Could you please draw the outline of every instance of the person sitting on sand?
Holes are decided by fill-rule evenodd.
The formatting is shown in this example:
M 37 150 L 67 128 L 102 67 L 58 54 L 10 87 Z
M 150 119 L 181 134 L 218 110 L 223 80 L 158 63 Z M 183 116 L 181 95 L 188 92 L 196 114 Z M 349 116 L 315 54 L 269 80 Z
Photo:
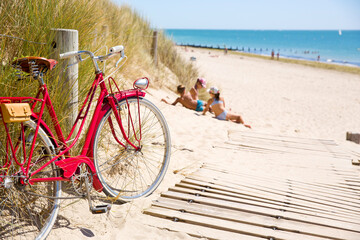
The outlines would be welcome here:
M 180 84 L 177 88 L 177 93 L 180 94 L 180 98 L 179 96 L 171 105 L 175 105 L 174 106 L 179 102 L 185 107 L 189 109 L 195 110 L 200 112 L 204 110 L 204 102 L 200 100 L 194 100 L 191 96 L 191 94 L 185 91 L 185 86 L 181 85 Z M 161 99 L 161 101 L 166 102 L 164 103 L 171 104 L 164 99 Z
M 212 107 L 212 110 L 215 115 L 216 118 L 220 120 L 229 120 L 234 122 L 243 124 L 246 127 L 251 128 L 251 126 L 247 124 L 245 124 L 242 118 L 239 114 L 235 114 L 225 109 L 225 102 L 223 97 L 220 97 L 220 92 L 218 88 L 216 87 L 211 87 L 208 91 L 211 96 L 212 97 L 208 100 L 207 105 L 203 111 L 204 116 L 209 109 L 209 107 Z
M 197 100 L 199 99 L 198 94 L 198 90 L 204 88 L 206 88 L 206 80 L 202 78 L 198 78 L 194 86 L 194 87 L 191 88 L 189 92 L 190 92 L 192 99 Z

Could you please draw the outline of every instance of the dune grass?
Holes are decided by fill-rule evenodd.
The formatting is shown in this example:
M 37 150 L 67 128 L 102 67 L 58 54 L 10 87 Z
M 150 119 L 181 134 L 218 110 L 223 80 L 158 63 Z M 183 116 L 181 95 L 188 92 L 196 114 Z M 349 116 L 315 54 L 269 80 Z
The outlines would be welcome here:
M 164 73 L 169 70 L 175 74 L 176 81 L 185 82 L 194 77 L 197 73 L 196 69 L 179 57 L 171 40 L 166 38 L 162 32 L 159 33 L 158 46 L 159 66 L 155 68 L 151 54 L 152 38 L 154 30 L 150 27 L 150 23 L 128 6 L 119 6 L 109 0 L 60 0 L 56 1 L 48 0 L 8 0 L 0 2 L 0 34 L 18 37 L 29 41 L 0 36 L 0 96 L 33 96 L 38 86 L 38 82 L 26 80 L 18 81 L 14 70 L 10 65 L 15 58 L 26 56 L 40 56 L 48 58 L 52 51 L 51 45 L 54 34 L 53 29 L 57 28 L 78 30 L 79 36 L 79 50 L 100 51 L 96 54 L 106 54 L 106 48 L 122 44 L 125 48 L 125 52 L 128 57 L 127 61 L 115 78 L 121 86 L 131 87 L 133 80 L 145 76 L 150 77 L 151 83 L 161 87 L 167 75 Z M 66 97 L 59 89 L 58 79 L 55 73 L 46 79 L 54 105 L 62 124 L 67 117 L 67 107 L 64 103 Z M 94 77 L 94 71 L 90 59 L 79 64 L 79 102 L 81 103 Z M 107 66 L 113 66 L 113 63 L 107 63 Z M 109 67 L 104 72 L 110 72 Z

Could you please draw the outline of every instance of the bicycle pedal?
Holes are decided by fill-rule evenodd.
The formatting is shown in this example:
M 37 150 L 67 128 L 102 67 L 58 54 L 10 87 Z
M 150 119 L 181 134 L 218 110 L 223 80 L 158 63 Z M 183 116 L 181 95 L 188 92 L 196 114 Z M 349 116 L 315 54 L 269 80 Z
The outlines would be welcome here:
M 105 204 L 107 205 L 100 205 L 92 207 L 90 209 L 93 214 L 100 214 L 108 212 L 111 208 L 111 205 L 109 204 Z

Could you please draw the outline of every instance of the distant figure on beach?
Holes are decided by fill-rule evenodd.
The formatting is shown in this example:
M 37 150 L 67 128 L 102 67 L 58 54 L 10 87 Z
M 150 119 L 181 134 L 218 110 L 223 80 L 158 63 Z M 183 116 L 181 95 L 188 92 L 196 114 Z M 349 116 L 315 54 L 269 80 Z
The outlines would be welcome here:
M 320 61 L 320 55 L 317 56 L 317 61 Z
M 236 123 L 240 123 L 244 125 L 246 127 L 251 128 L 251 126 L 247 124 L 245 124 L 242 118 L 239 114 L 235 114 L 225 109 L 225 102 L 223 97 L 220 97 L 220 92 L 218 88 L 216 87 L 211 87 L 208 91 L 211 97 L 208 101 L 206 106 L 204 110 L 203 109 L 203 114 L 204 116 L 211 106 L 213 112 L 215 113 L 215 117 L 220 120 L 229 120 Z
M 175 106 L 178 103 L 180 103 L 185 107 L 192 110 L 198 111 L 200 112 L 204 110 L 204 102 L 200 100 L 194 100 L 191 96 L 191 94 L 185 91 L 185 86 L 181 85 L 180 84 L 177 88 L 177 92 L 180 96 L 172 103 L 167 102 L 165 99 L 161 99 L 161 101 L 166 102 L 164 103 L 170 104 Z
M 271 59 L 274 59 L 274 50 L 272 50 L 271 55 Z
M 277 60 L 279 60 L 279 51 L 277 54 Z
M 192 99 L 197 100 L 199 99 L 198 94 L 198 90 L 204 88 L 206 88 L 206 80 L 202 78 L 198 78 L 194 86 L 194 87 L 191 88 L 189 92 L 190 92 Z

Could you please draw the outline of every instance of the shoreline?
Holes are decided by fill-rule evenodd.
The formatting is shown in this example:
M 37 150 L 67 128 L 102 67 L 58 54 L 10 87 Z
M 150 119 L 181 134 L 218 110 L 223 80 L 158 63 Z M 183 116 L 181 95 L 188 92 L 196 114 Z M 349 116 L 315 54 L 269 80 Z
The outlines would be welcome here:
M 360 35 L 360 30 L 349 31 L 329 30 L 324 31 L 318 30 L 248 30 L 233 30 L 229 31 L 217 30 L 204 30 L 204 31 L 188 29 L 189 30 L 179 29 L 166 29 L 166 34 L 172 37 L 174 42 L 179 45 L 185 45 L 197 47 L 206 47 L 214 49 L 222 49 L 226 48 L 229 50 L 239 51 L 256 54 L 264 54 L 271 55 L 271 51 L 295 59 L 299 58 L 311 61 L 317 60 L 320 54 L 320 62 L 333 62 L 337 64 L 351 64 L 360 67 L 360 52 L 358 39 Z
M 276 54 L 272 60 L 271 55 L 263 54 L 259 54 L 251 52 L 240 51 L 232 48 L 228 48 L 228 53 L 251 57 L 277 61 L 296 64 L 318 68 L 335 70 L 337 71 L 350 73 L 359 74 L 360 76 L 360 62 L 358 66 L 353 64 L 347 63 L 339 63 L 336 59 L 331 62 L 323 61 L 318 61 L 299 57 L 297 58 L 293 57 L 289 57 L 285 55 L 280 55 L 279 59 L 276 59 Z M 176 46 L 181 48 L 185 48 L 202 49 L 212 51 L 219 51 L 224 53 L 225 49 L 221 47 L 215 47 L 217 48 L 207 46 L 182 44 L 177 44 Z

